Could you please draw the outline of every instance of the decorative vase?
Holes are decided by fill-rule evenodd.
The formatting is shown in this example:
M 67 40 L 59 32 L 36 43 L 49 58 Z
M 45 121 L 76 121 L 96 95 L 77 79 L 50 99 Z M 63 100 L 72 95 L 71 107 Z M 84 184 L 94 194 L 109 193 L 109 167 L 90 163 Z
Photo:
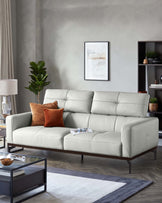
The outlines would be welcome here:
M 158 103 L 149 103 L 149 111 L 152 112 L 156 112 L 158 109 Z
M 148 64 L 148 61 L 146 57 L 143 61 L 143 64 Z

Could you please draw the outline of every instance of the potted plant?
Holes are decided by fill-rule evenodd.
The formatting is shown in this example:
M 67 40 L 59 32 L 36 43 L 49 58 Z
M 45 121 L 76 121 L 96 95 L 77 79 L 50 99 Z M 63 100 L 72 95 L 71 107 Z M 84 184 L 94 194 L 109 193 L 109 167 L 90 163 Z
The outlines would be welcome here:
M 146 58 L 147 58 L 149 64 L 152 64 L 154 60 L 156 61 L 159 61 L 159 58 L 158 57 L 159 57 L 159 54 L 153 51 L 151 51 L 146 53 Z M 156 59 L 156 60 L 155 60 Z
M 31 81 L 29 81 L 29 86 L 24 88 L 28 89 L 34 93 L 37 97 L 37 102 L 40 103 L 40 93 L 43 89 L 46 86 L 51 82 L 47 81 L 46 82 L 48 75 L 46 72 L 45 62 L 43 61 L 39 61 L 38 63 L 34 62 L 30 62 L 30 66 L 29 68 L 31 69 L 30 73 L 32 73 L 28 76 L 31 78 Z
M 152 112 L 156 112 L 158 109 L 158 101 L 156 97 L 152 97 L 151 99 L 150 97 L 149 107 L 149 111 Z

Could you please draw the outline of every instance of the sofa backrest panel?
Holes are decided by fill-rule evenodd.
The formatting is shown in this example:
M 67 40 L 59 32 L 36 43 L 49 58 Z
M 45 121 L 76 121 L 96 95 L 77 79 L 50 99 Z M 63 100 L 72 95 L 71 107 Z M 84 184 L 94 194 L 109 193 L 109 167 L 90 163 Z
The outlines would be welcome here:
M 65 104 L 67 96 L 68 90 L 60 89 L 47 89 L 45 93 L 44 102 L 42 103 L 50 103 L 56 101 L 58 102 L 58 108 L 65 108 Z
M 113 92 L 95 92 L 92 104 L 91 112 L 95 114 L 99 114 L 116 115 L 126 116 L 139 117 L 145 117 L 147 114 L 149 98 L 149 95 L 147 94 L 133 93 Z
M 93 100 L 92 105 L 91 112 L 95 114 L 106 114 L 115 115 L 116 113 L 116 101 L 117 103 L 119 93 L 117 92 L 96 92 L 95 91 Z
M 58 101 L 58 108 L 64 108 L 64 111 L 82 113 L 90 113 L 93 96 L 93 92 L 91 91 L 68 90 L 60 89 L 47 89 L 45 94 L 44 103 L 50 103 L 48 102 Z
M 63 113 L 67 115 L 64 115 L 64 123 L 65 127 L 76 128 L 87 128 L 88 126 L 89 118 L 90 114 L 84 113 L 77 113 L 65 112 Z
M 115 127 L 116 116 L 100 115 L 94 114 L 90 114 L 89 123 L 88 127 L 93 130 L 98 131 L 104 132 L 105 131 L 114 131 Z
M 86 113 L 90 113 L 92 101 L 93 96 L 93 92 L 89 91 L 79 91 L 69 90 L 67 94 L 67 96 L 65 104 L 65 111 L 75 112 Z

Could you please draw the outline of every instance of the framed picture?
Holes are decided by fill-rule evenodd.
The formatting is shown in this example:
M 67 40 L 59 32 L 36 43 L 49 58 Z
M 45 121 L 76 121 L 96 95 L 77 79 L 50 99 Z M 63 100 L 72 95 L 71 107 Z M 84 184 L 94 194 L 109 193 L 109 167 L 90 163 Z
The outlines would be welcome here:
M 95 41 L 84 42 L 84 79 L 87 80 L 91 80 L 108 81 L 109 79 L 109 42 L 101 41 L 93 42 Z

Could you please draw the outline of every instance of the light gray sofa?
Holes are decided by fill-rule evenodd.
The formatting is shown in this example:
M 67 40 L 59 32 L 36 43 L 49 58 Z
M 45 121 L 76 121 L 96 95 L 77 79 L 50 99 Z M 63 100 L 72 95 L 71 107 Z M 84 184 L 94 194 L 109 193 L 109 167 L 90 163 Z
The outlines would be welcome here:
M 74 153 L 81 154 L 83 159 L 83 155 L 91 155 L 100 156 L 123 159 L 128 161 L 129 165 L 129 170 L 131 170 L 131 160 L 149 151 L 154 151 L 156 154 L 156 150 L 158 143 L 158 118 L 146 117 L 148 108 L 149 95 L 145 94 L 116 92 L 81 91 L 58 89 L 48 89 L 45 94 L 44 103 L 49 103 L 58 100 L 58 108 L 64 108 L 64 121 L 65 127 L 56 127 L 30 126 L 32 116 L 31 112 L 12 115 L 7 117 L 7 132 L 8 150 L 17 146 L 44 149 Z M 94 133 L 81 133 L 77 135 L 70 134 L 70 128 L 91 128 Z

